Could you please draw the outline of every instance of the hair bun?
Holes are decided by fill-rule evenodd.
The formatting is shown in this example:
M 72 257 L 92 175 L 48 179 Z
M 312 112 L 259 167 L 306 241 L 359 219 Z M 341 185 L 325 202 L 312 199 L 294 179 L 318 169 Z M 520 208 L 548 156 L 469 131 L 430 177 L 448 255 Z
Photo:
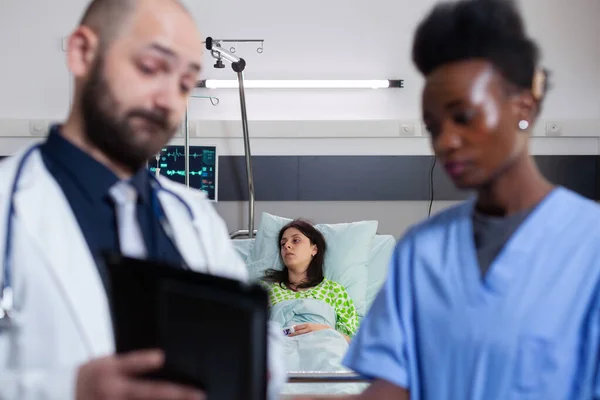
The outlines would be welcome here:
M 414 37 L 412 57 L 417 68 L 425 77 L 441 66 L 463 60 L 484 59 L 491 63 L 507 80 L 521 90 L 533 90 L 532 80 L 540 58 L 538 46 L 527 34 L 522 16 L 514 1 L 502 0 L 460 0 L 439 2 L 419 24 Z

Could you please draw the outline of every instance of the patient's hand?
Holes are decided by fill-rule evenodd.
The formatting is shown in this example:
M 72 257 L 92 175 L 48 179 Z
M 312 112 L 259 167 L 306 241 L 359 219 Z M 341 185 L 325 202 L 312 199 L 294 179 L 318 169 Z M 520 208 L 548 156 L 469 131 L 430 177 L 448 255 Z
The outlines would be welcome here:
M 322 324 L 308 323 L 304 324 L 294 325 L 295 332 L 287 336 L 292 337 L 305 334 L 316 331 L 328 329 L 333 329 L 328 325 Z

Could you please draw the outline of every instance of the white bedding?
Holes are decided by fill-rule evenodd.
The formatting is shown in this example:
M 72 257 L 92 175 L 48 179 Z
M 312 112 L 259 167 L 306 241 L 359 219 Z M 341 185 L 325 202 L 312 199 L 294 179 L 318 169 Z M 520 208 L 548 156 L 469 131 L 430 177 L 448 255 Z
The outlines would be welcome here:
M 333 329 L 326 329 L 293 337 L 283 336 L 285 364 L 288 371 L 299 372 L 327 372 L 350 371 L 340 364 L 348 348 L 348 344 L 342 334 Z M 335 327 L 335 312 L 333 308 L 323 301 L 312 299 L 297 299 L 284 301 L 275 305 L 271 311 L 271 318 L 283 327 L 306 323 L 324 324 Z M 360 393 L 366 385 L 357 383 L 299 383 L 291 384 L 287 383 L 283 394 L 345 394 Z

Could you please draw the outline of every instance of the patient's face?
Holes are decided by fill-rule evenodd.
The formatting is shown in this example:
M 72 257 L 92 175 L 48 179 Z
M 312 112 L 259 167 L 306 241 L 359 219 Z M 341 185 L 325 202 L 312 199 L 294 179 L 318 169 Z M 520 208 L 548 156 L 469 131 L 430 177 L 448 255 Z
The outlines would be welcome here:
M 299 230 L 295 228 L 288 228 L 283 235 L 280 244 L 281 257 L 286 267 L 291 271 L 298 274 L 305 273 L 313 257 L 317 252 L 316 245 L 313 245 L 307 237 Z

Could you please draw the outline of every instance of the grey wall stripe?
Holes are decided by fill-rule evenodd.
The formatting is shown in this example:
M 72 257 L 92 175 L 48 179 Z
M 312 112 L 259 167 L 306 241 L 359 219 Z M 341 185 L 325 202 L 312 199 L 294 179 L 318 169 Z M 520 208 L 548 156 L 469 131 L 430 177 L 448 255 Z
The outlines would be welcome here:
M 409 200 L 430 200 L 429 179 L 433 157 L 429 156 L 254 156 L 253 161 L 256 201 L 386 201 Z M 536 160 L 543 174 L 553 182 L 571 189 L 589 198 L 600 200 L 600 156 L 560 156 L 535 156 Z M 218 188 L 220 201 L 236 201 L 247 200 L 247 188 L 244 156 L 220 156 L 219 161 L 219 177 Z M 434 200 L 457 200 L 464 199 L 470 194 L 456 190 L 438 163 L 433 172 Z
M 254 156 L 253 162 L 256 196 L 256 201 L 377 201 L 430 200 L 429 174 L 433 159 L 431 156 Z M 600 200 L 600 156 L 575 155 L 571 156 L 536 156 L 536 161 L 543 174 L 553 182 L 571 189 L 591 199 Z M 247 183 L 245 173 L 245 161 L 243 156 L 219 156 L 218 201 L 238 201 L 247 200 Z M 456 190 L 441 167 L 437 164 L 433 174 L 434 200 L 463 200 L 470 194 Z

